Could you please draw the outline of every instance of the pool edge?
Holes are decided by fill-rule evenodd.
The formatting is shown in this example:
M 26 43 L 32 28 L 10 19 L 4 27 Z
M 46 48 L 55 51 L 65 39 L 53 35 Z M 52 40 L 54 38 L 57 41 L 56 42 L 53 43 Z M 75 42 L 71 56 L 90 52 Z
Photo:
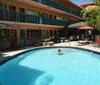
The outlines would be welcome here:
M 44 46 L 40 47 L 34 47 L 30 49 L 25 50 L 19 53 L 12 56 L 9 56 L 1 60 L 0 61 L 0 66 L 12 59 L 13 59 L 22 54 L 29 52 L 33 50 L 41 49 L 50 48 L 70 48 L 79 49 L 91 52 L 98 54 L 100 54 L 100 52 L 95 51 L 90 49 L 77 47 L 71 46 L 48 46 L 42 47 Z

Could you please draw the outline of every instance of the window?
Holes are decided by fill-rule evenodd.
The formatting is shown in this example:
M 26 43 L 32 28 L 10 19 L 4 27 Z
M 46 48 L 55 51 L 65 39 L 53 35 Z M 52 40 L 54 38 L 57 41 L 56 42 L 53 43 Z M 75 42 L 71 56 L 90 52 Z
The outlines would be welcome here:
M 63 18 L 64 21 L 67 21 L 67 18 Z
M 42 30 L 41 32 L 41 36 L 44 40 L 45 39 L 49 37 L 49 33 L 48 30 Z
M 24 13 L 25 13 L 25 9 L 23 8 L 19 8 L 19 12 Z
M 22 41 L 25 37 L 25 30 L 20 30 L 20 38 Z
M 55 17 L 54 15 L 54 19 L 57 19 L 56 15 Z
M 27 30 L 27 35 L 28 41 L 29 39 L 38 38 L 40 35 L 40 30 Z
M 54 31 L 50 30 L 50 36 L 53 36 L 53 32 Z
M 44 13 L 40 13 L 42 14 L 39 16 L 46 18 L 48 17 L 48 14 Z
M 49 15 L 49 18 L 53 18 L 53 16 L 51 15 Z
M 27 14 L 34 15 L 38 16 L 38 12 L 30 10 L 27 10 Z
M 15 6 L 11 6 L 10 4 L 9 9 L 9 10 L 14 11 L 16 11 L 16 7 Z
M 0 2 L 0 7 L 1 11 L 2 9 L 6 9 L 6 5 L 1 3 Z
M 8 40 L 9 34 L 9 30 L 5 29 L 1 29 L 0 32 L 0 40 Z
M 61 17 L 57 17 L 57 20 L 63 20 L 63 18 Z

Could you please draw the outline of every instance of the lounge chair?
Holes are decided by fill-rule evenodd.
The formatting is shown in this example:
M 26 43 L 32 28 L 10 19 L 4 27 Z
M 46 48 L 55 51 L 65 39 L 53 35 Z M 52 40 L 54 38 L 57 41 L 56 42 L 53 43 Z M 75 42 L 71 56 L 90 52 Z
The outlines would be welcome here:
M 96 44 L 100 45 L 100 37 L 94 42 L 90 42 L 90 44 Z
M 91 40 L 90 42 L 89 39 L 84 39 L 86 40 L 82 40 L 78 41 L 78 45 L 85 45 L 90 44 Z
M 85 45 L 89 44 L 89 41 L 78 41 L 78 45 Z

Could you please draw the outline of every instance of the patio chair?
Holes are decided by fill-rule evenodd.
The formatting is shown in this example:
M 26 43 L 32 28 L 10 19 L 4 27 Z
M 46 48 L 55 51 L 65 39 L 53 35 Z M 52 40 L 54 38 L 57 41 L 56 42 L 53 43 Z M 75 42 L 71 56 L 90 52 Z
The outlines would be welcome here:
M 78 41 L 78 45 L 87 45 L 91 43 L 91 41 L 87 38 L 84 40 L 82 40 Z
M 90 42 L 90 44 L 96 44 L 100 45 L 100 37 L 94 42 Z
M 87 45 L 88 43 L 88 41 L 78 41 L 78 45 Z

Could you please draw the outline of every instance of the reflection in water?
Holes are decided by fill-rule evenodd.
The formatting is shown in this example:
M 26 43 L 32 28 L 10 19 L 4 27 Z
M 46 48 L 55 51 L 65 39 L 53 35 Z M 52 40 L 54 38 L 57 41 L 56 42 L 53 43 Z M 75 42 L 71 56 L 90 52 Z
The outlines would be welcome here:
M 36 83 L 35 81 L 35 85 L 50 85 L 50 84 L 53 80 L 54 77 L 51 75 L 47 73 L 44 74 L 37 78 Z

